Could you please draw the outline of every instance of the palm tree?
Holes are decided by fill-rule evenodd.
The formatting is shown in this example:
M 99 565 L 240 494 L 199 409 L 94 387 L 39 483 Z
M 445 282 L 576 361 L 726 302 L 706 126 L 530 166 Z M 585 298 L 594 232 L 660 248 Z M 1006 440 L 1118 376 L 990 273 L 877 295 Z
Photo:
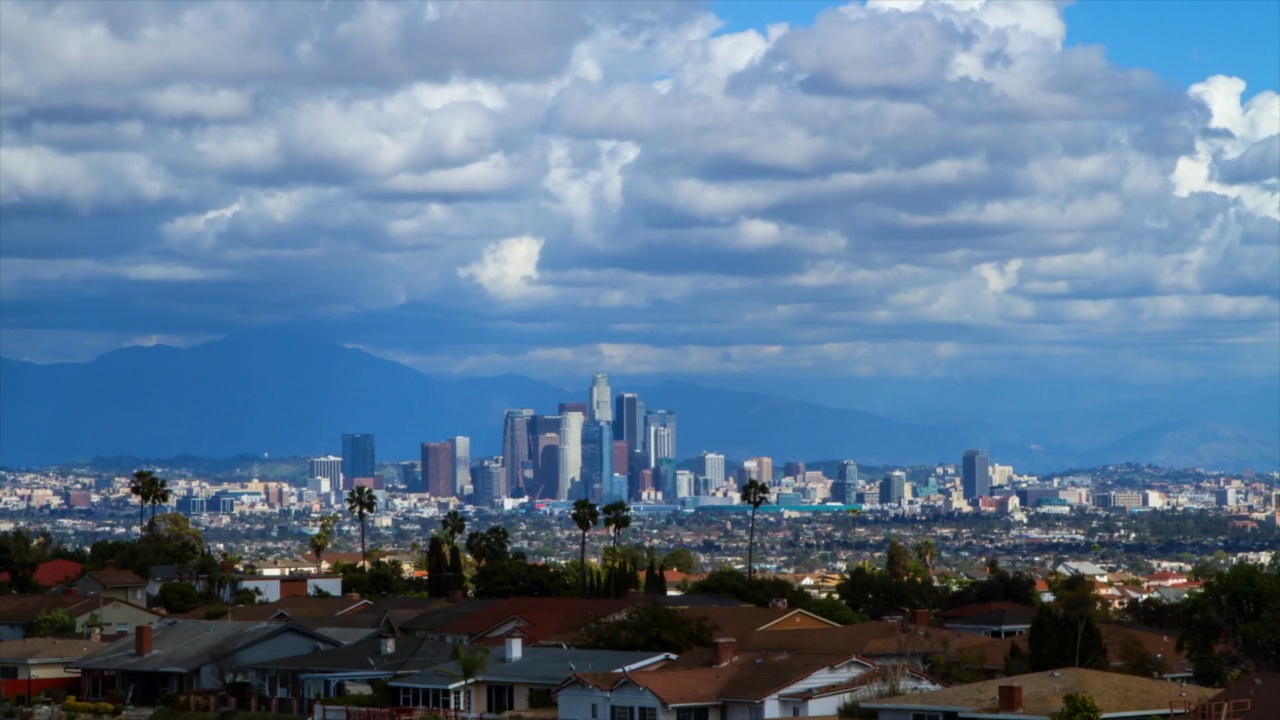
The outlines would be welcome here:
M 346 497 L 346 506 L 349 513 L 359 521 L 360 529 L 361 555 L 362 559 L 361 564 L 363 568 L 367 569 L 366 545 L 366 534 L 365 521 L 367 516 L 375 513 L 377 509 L 377 498 L 373 490 L 366 486 L 362 485 L 356 487 L 349 491 Z
M 331 545 L 331 533 L 336 526 L 339 518 L 336 514 L 327 514 L 321 517 L 319 531 L 309 539 L 309 547 L 317 560 L 317 573 L 321 573 L 323 569 L 322 555 Z
M 617 500 L 605 506 L 603 510 L 604 518 L 604 526 L 612 532 L 612 539 L 614 571 L 611 577 L 611 593 L 616 595 L 616 586 L 618 571 L 618 544 L 620 533 L 631 525 L 632 519 L 629 505 L 623 500 Z
M 932 582 L 934 569 L 938 555 L 938 551 L 934 541 L 930 538 L 926 538 L 917 544 L 915 550 L 917 558 L 924 567 L 930 582 Z
M 145 512 L 155 478 L 154 473 L 149 470 L 141 469 L 134 472 L 133 479 L 130 484 L 130 492 L 138 497 L 140 505 L 140 522 L 139 527 L 140 537 L 145 533 L 146 519 Z
M 598 506 L 588 499 L 584 498 L 575 501 L 571 515 L 573 521 L 581 532 L 580 557 L 580 597 L 586 597 L 586 579 L 585 550 L 587 533 L 595 526 L 599 524 L 600 515 Z
M 322 573 L 323 564 L 322 559 L 323 553 L 330 547 L 331 539 L 327 532 L 322 530 L 311 536 L 309 540 L 309 547 L 311 551 L 315 556 L 317 560 L 317 574 Z
M 450 546 L 454 546 L 458 538 L 463 538 L 466 527 L 466 521 L 458 510 L 450 510 L 441 520 L 441 524 L 443 532 L 443 539 L 446 545 Z
M 754 531 L 757 509 L 768 499 L 769 489 L 767 483 L 752 479 L 741 489 L 740 498 L 742 502 L 752 506 L 749 534 L 748 578 L 754 577 Z
M 165 479 L 153 476 L 149 490 L 148 496 L 148 502 L 151 507 L 151 517 L 149 527 L 154 534 L 155 528 L 155 519 L 157 510 L 159 505 L 167 504 L 172 499 L 172 493 Z

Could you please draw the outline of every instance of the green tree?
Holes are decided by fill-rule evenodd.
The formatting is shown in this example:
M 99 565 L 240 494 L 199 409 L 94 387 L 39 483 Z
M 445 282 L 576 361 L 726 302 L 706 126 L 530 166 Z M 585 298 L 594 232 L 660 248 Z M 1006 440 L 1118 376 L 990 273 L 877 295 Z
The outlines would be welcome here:
M 751 505 L 751 512 L 749 530 L 749 549 L 747 569 L 747 574 L 749 578 L 754 576 L 754 534 L 756 515 L 759 507 L 767 501 L 769 494 L 769 488 L 767 482 L 761 482 L 752 478 L 742 489 L 740 493 L 740 502 Z
M 356 487 L 349 491 L 346 497 L 346 506 L 348 513 L 357 519 L 360 525 L 361 563 L 362 567 L 367 567 L 366 540 L 366 520 L 367 516 L 375 513 L 377 509 L 377 498 L 373 490 L 366 486 L 362 485 Z
M 467 551 L 479 568 L 493 561 L 506 561 L 509 557 L 509 550 L 510 536 L 506 528 L 500 525 L 493 525 L 483 532 L 475 531 L 468 534 L 465 543 Z
M 190 583 L 177 581 L 164 583 L 159 589 L 156 596 L 156 603 L 163 608 L 170 614 L 180 614 L 192 611 L 200 604 L 200 594 L 196 587 Z
M 600 522 L 599 507 L 588 499 L 583 498 L 575 501 L 571 514 L 571 519 L 581 533 L 579 566 L 579 594 L 583 597 L 587 597 L 586 578 L 586 541 L 588 532 Z
M 1219 685 L 1234 673 L 1256 670 L 1280 670 L 1280 565 L 1275 562 L 1268 566 L 1241 562 L 1227 569 L 1209 574 L 1200 592 L 1189 596 L 1184 602 L 1184 626 L 1177 645 L 1179 651 L 1184 651 L 1192 662 L 1196 681 L 1206 685 Z
M 1063 697 L 1063 704 L 1061 709 L 1049 715 L 1050 720 L 1101 720 L 1102 716 L 1101 710 L 1096 703 L 1090 696 L 1080 693 L 1069 693 Z
M 626 501 L 618 500 L 608 504 L 603 508 L 604 526 L 612 534 L 612 544 L 610 582 L 611 595 L 617 595 L 616 582 L 618 573 L 617 569 L 619 560 L 618 553 L 618 543 L 621 532 L 630 526 L 632 522 L 631 511 L 630 507 Z
M 189 519 L 180 513 L 166 513 L 151 517 L 151 527 L 149 535 L 143 545 L 149 545 L 150 558 L 157 563 L 172 564 L 184 569 L 193 571 L 204 549 L 204 537 L 200 530 L 192 526 Z
M 886 570 L 891 578 L 896 581 L 904 581 L 911 575 L 910 556 L 906 546 L 897 540 L 891 540 L 886 553 Z
M 73 635 L 77 633 L 77 622 L 66 610 L 59 608 L 52 611 L 40 611 L 37 615 L 36 620 L 28 624 L 26 632 L 27 637 L 52 637 Z
M 629 609 L 619 617 L 589 624 L 582 631 L 581 646 L 589 648 L 629 651 L 645 650 L 659 652 L 684 653 L 696 647 L 711 645 L 715 628 L 705 617 L 692 617 L 672 608 L 664 606 L 653 600 L 647 600 Z
M 685 548 L 675 548 L 666 553 L 662 559 L 662 565 L 685 574 L 692 574 L 696 572 L 698 565 L 697 557 L 689 550 Z

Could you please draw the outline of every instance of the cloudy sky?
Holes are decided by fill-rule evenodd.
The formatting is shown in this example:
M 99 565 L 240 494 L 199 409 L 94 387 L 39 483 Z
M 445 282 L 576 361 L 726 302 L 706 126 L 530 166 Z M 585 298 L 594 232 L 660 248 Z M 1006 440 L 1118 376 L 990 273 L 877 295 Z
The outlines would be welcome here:
M 0 3 L 0 352 L 15 359 L 77 362 L 128 344 L 191 344 L 256 326 L 299 326 L 436 374 L 520 373 L 552 378 L 591 372 L 893 376 L 1027 376 L 1052 372 L 1140 379 L 1280 374 L 1280 60 L 1269 3 L 1195 5 L 1180 31 L 1159 25 L 1170 6 L 1140 2 L 1121 18 L 1110 8 L 1029 3 L 706 4 L 377 2 Z

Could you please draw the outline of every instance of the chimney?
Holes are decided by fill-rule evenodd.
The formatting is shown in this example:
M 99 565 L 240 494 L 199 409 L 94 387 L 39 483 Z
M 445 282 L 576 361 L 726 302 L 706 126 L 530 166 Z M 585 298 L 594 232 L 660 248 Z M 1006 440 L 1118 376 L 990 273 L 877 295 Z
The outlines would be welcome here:
M 504 643 L 504 661 L 509 662 L 516 662 L 521 660 L 522 656 L 522 638 L 518 637 L 506 637 Z
M 394 654 L 396 646 L 395 638 L 389 636 L 380 638 L 380 654 L 386 656 Z
M 721 637 L 713 639 L 713 667 L 722 667 L 735 661 L 737 656 L 737 643 L 734 638 L 726 637 Z
M 927 609 L 916 609 L 911 611 L 910 620 L 910 624 L 921 627 L 927 627 L 930 623 L 931 612 Z
M 152 652 L 153 646 L 153 640 L 152 627 L 148 625 L 138 625 L 135 631 L 135 654 L 140 657 L 145 656 Z
M 1014 713 L 1023 711 L 1022 686 L 1005 686 L 1003 685 L 998 687 L 998 711 L 1002 713 Z
M 361 594 L 357 592 L 352 592 L 345 595 L 346 599 L 351 600 L 358 601 L 362 600 Z

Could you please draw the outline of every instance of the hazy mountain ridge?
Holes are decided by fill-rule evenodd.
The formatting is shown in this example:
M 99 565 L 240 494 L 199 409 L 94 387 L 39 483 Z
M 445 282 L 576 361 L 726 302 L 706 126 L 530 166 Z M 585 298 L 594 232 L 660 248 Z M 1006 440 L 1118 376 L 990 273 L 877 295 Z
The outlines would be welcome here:
M 473 456 L 499 451 L 503 410 L 522 406 L 553 414 L 559 401 L 586 401 L 588 377 L 579 394 L 518 375 L 442 380 L 362 351 L 285 333 L 258 333 L 227 338 L 184 350 L 163 346 L 117 350 L 84 364 L 41 365 L 0 358 L 0 465 L 35 466 L 104 455 L 228 457 L 242 453 L 296 455 L 338 452 L 343 432 L 376 432 L 380 459 L 417 458 L 419 443 L 461 434 L 473 437 Z M 649 385 L 616 385 L 612 390 L 638 392 L 650 409 L 669 409 L 678 414 L 678 450 L 682 459 L 710 449 L 736 459 L 765 454 L 779 463 L 801 458 L 848 457 L 869 465 L 956 462 L 966 447 L 986 447 L 994 461 L 1037 472 L 1123 460 L 1232 469 L 1248 466 L 1266 470 L 1280 465 L 1280 442 L 1259 431 L 1228 424 L 1177 421 L 1133 423 L 1120 438 L 1085 451 L 1054 441 L 1053 423 L 940 421 L 921 423 L 761 393 L 716 389 L 683 380 Z

